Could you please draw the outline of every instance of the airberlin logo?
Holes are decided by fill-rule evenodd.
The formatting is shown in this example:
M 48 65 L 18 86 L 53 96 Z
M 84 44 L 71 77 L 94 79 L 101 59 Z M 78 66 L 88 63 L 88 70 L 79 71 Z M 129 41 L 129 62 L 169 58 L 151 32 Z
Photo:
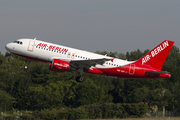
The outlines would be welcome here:
M 156 56 L 157 55 L 167 47 L 169 46 L 168 41 L 166 41 L 164 42 L 151 51 L 151 52 L 150 56 L 148 53 L 145 57 L 142 58 L 142 65 L 149 61 L 151 58 Z
M 55 63 L 53 64 L 61 67 L 66 67 L 67 69 L 68 65 L 66 64 L 64 64 L 64 65 L 60 63 Z
M 69 49 L 59 47 L 57 46 L 50 45 L 48 46 L 49 45 L 42 43 L 40 43 L 36 46 L 46 48 L 57 51 L 64 52 L 66 53 L 68 50 Z

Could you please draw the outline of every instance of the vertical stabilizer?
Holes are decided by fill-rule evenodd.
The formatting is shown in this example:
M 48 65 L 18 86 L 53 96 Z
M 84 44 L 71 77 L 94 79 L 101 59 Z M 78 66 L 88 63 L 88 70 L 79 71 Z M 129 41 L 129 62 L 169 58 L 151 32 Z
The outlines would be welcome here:
M 138 60 L 136 62 L 143 65 L 149 65 L 156 69 L 159 69 L 159 71 L 162 67 L 172 47 L 174 43 L 174 42 L 169 40 L 165 40 L 156 47 L 149 52 L 141 58 Z

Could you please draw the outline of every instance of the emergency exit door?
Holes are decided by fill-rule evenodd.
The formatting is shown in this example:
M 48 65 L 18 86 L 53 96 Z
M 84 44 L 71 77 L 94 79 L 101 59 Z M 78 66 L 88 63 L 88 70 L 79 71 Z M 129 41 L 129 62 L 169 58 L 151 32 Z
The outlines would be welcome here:
M 135 64 L 130 64 L 129 70 L 129 74 L 133 75 L 135 71 Z

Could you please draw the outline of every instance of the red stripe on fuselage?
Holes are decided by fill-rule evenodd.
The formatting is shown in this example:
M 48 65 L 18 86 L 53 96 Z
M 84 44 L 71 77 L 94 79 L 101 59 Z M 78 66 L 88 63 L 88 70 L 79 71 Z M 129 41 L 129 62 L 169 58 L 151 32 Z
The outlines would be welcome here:
M 163 74 L 145 74 L 145 69 L 141 68 L 136 69 L 134 73 L 135 74 L 130 74 L 129 72 L 129 68 L 128 66 L 125 68 L 120 67 L 112 68 L 100 68 L 99 70 L 103 72 L 103 75 L 115 77 L 122 78 L 169 78 L 170 76 L 170 74 L 169 73 Z

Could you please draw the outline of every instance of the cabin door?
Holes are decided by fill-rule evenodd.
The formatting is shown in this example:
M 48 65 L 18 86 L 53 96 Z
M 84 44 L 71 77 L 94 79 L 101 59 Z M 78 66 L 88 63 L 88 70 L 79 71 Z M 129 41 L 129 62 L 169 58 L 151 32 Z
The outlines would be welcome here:
M 35 41 L 29 41 L 28 50 L 29 51 L 33 52 L 34 47 L 35 45 Z

